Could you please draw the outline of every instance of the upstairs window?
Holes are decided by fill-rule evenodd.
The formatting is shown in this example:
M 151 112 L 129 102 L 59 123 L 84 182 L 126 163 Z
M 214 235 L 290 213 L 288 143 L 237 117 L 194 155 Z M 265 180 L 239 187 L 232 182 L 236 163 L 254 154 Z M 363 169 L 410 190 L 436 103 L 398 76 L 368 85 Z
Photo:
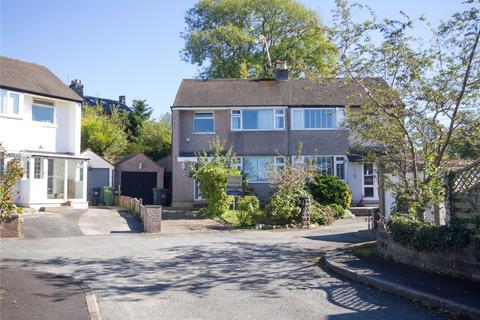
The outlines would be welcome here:
M 20 113 L 20 94 L 15 92 L 8 91 L 3 89 L 0 89 L 0 113 L 2 114 L 19 115 Z
M 34 100 L 33 102 L 32 109 L 32 121 L 47 123 L 49 123 L 53 124 L 54 122 L 54 104 L 51 102 L 38 100 Z
M 194 121 L 193 128 L 195 133 L 213 133 L 214 131 L 214 116 L 213 112 L 196 112 L 198 113 L 194 113 Z
M 310 109 L 292 109 L 292 129 L 304 129 L 308 130 L 313 129 L 328 129 L 337 128 L 340 121 L 336 118 L 343 119 L 343 109 L 341 108 L 318 108 L 313 109 L 309 108 Z M 336 109 L 342 109 L 341 111 Z
M 232 130 L 266 130 L 285 129 L 285 114 L 284 109 L 236 109 L 231 111 L 231 126 Z

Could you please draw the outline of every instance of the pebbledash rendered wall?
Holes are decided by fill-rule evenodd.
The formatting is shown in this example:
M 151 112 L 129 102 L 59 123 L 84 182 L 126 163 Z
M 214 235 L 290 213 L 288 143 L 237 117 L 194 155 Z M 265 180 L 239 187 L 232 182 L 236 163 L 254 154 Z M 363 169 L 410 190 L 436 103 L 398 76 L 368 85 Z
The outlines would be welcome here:
M 177 157 L 193 157 L 196 152 L 209 149 L 209 142 L 216 136 L 228 147 L 232 146 L 237 156 L 258 156 L 295 155 L 299 142 L 302 142 L 302 154 L 309 155 L 345 155 L 349 147 L 348 130 L 340 129 L 311 131 L 307 130 L 290 130 L 290 112 L 285 113 L 286 130 L 264 131 L 230 131 L 230 110 L 217 110 L 213 107 L 214 113 L 215 132 L 211 134 L 194 134 L 193 129 L 193 118 L 194 112 L 190 110 L 172 110 L 172 175 L 173 185 L 172 189 L 173 206 L 180 207 L 184 206 L 188 207 L 193 205 L 194 189 L 193 184 L 194 180 L 190 175 L 187 162 L 181 163 L 177 161 Z M 273 191 L 267 183 L 252 183 L 248 185 L 253 189 L 253 193 L 263 200 L 267 199 Z M 355 182 L 361 184 L 361 179 Z

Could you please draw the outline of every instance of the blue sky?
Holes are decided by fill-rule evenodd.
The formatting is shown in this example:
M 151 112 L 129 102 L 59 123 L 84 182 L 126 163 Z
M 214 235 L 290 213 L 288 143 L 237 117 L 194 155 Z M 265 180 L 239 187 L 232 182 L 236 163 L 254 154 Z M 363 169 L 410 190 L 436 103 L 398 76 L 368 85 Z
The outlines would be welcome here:
M 133 99 L 145 99 L 154 109 L 154 116 L 158 117 L 161 113 L 168 112 L 182 78 L 193 78 L 196 74 L 196 67 L 181 61 L 179 52 L 184 45 L 180 35 L 184 28 L 184 13 L 197 2 L 193 0 L 161 1 L 156 0 L 0 0 L 0 54 L 45 65 L 66 83 L 73 79 L 81 79 L 84 84 L 85 94 L 107 98 L 116 98 L 120 95 L 126 95 L 128 103 Z M 370 5 L 382 17 L 395 17 L 401 9 L 412 17 L 416 17 L 425 14 L 429 20 L 435 23 L 442 19 L 446 19 L 454 12 L 461 8 L 460 1 L 450 0 L 362 0 L 358 2 Z M 328 22 L 334 5 L 334 0 L 303 0 L 302 3 L 318 12 L 324 22 Z M 426 35 L 425 30 L 419 30 L 419 36 Z

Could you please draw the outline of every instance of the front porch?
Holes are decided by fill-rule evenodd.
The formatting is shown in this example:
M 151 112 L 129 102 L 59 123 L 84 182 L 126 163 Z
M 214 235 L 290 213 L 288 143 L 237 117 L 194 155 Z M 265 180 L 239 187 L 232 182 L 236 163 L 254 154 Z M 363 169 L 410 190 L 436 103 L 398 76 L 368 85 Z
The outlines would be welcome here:
M 17 185 L 14 196 L 16 204 L 20 206 L 33 208 L 37 210 L 46 207 L 64 206 L 66 205 L 79 209 L 88 207 L 88 203 L 86 199 L 87 191 L 87 159 L 71 155 L 55 153 L 39 153 L 19 152 L 19 158 L 24 169 L 24 175 Z

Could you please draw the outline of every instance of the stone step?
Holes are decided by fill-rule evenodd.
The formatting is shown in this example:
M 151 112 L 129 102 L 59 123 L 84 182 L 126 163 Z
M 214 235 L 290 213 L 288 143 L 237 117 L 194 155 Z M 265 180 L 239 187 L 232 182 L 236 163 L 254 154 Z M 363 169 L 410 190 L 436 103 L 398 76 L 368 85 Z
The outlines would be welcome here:
M 349 210 L 356 216 L 372 216 L 372 215 L 374 212 L 379 210 L 379 207 L 377 206 L 366 206 L 362 207 L 350 207 Z

